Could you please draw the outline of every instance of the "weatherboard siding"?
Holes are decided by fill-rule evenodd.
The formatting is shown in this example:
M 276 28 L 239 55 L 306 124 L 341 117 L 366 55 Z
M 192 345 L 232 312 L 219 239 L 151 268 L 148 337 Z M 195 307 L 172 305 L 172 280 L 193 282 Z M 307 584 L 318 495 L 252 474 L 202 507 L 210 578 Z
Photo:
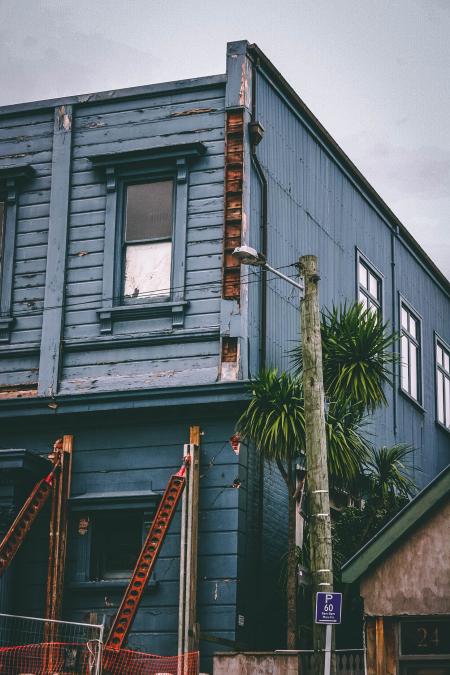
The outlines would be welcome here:
M 209 414 L 195 408 L 190 414 L 180 413 L 175 422 L 170 414 L 162 415 L 150 411 L 140 414 L 119 414 L 94 421 L 81 417 L 69 427 L 74 436 L 72 495 L 150 490 L 161 496 L 171 474 L 179 470 L 183 455 L 183 444 L 189 440 L 189 426 L 201 416 L 202 427 L 200 485 L 198 596 L 198 613 L 202 632 L 235 640 L 238 572 L 238 533 L 244 530 L 246 501 L 245 460 L 233 452 L 228 440 L 234 429 L 234 419 L 230 416 Z M 133 627 L 129 644 L 157 653 L 175 654 L 177 649 L 180 510 L 179 506 L 155 568 L 154 581 L 146 590 Z M 42 616 L 47 572 L 47 543 L 48 513 L 43 513 L 17 559 L 18 573 L 22 581 L 14 596 L 13 612 L 31 616 Z M 85 620 L 89 612 L 97 612 L 100 621 L 104 612 L 109 618 L 117 610 L 124 588 L 103 587 L 87 589 L 76 585 L 83 562 L 75 553 L 77 541 L 76 512 L 71 517 L 63 617 L 70 620 Z M 54 420 L 28 434 L 14 427 L 5 427 L 1 442 L 2 447 L 16 447 L 21 444 L 47 454 L 58 434 L 67 432 L 66 424 Z M 242 477 L 242 486 L 239 490 L 232 486 L 237 476 Z M 202 652 L 208 654 L 209 646 L 202 643 Z
M 34 171 L 34 176 L 17 182 L 17 213 L 14 254 L 11 313 L 14 317 L 9 344 L 0 348 L 0 388 L 18 385 L 34 385 L 37 381 L 37 371 L 39 360 L 37 351 L 41 335 L 47 249 L 51 172 L 51 157 L 53 137 L 53 110 L 0 116 L 0 168 L 30 165 Z M 15 347 L 35 348 L 35 353 L 24 356 L 12 353 Z
M 97 310 L 102 306 L 102 285 L 104 260 L 106 191 L 104 170 L 94 169 L 87 156 L 99 153 L 138 149 L 144 143 L 171 145 L 200 140 L 207 148 L 205 155 L 191 163 L 188 173 L 188 201 L 186 247 L 186 289 L 185 298 L 188 302 L 184 318 L 184 329 L 191 331 L 210 329 L 218 331 L 219 322 L 223 224 L 223 149 L 224 127 L 224 86 L 214 86 L 196 91 L 111 102 L 88 104 L 75 109 L 74 116 L 69 239 L 67 264 L 64 339 L 74 345 L 79 341 L 95 340 L 101 334 Z M 215 342 L 187 344 L 172 342 L 165 347 L 110 347 L 108 354 L 86 344 L 82 354 L 65 353 L 62 365 L 60 391 L 64 393 L 166 385 L 171 382 L 188 384 L 214 382 L 217 377 L 219 346 L 218 337 Z M 172 331 L 172 319 L 168 316 L 115 320 L 112 338 Z
M 264 138 L 255 150 L 268 182 L 268 259 L 272 265 L 291 275 L 295 274 L 294 264 L 303 253 L 318 255 L 320 278 L 319 292 L 322 307 L 356 300 L 356 255 L 359 250 L 382 275 L 383 293 L 382 299 L 383 317 L 397 331 L 399 294 L 403 295 L 423 318 L 423 412 L 399 393 L 398 372 L 395 389 L 385 388 L 389 406 L 375 413 L 369 432 L 373 441 L 378 445 L 400 442 L 411 444 L 415 449 L 412 462 L 417 483 L 423 487 L 450 459 L 450 436 L 435 425 L 435 403 L 434 330 L 449 343 L 450 337 L 450 296 L 426 264 L 420 263 L 404 238 L 380 213 L 367 194 L 355 184 L 328 146 L 317 139 L 304 118 L 300 118 L 259 69 L 256 75 L 256 118 L 265 128 Z M 297 293 L 283 282 L 268 275 L 267 308 L 267 364 L 282 368 L 291 368 L 290 351 L 299 339 L 299 303 Z

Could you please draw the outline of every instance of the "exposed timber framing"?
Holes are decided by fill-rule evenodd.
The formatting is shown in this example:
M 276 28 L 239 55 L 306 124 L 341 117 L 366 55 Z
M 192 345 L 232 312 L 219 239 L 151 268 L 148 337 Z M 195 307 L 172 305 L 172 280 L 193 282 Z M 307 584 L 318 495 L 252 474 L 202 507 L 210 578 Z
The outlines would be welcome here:
M 185 446 L 185 454 L 189 455 L 189 461 L 187 465 L 187 488 L 183 495 L 180 546 L 180 585 L 179 608 L 178 648 L 178 655 L 198 650 L 199 642 L 199 626 L 197 622 L 197 572 L 198 550 L 198 522 L 199 500 L 200 458 L 200 444 L 201 432 L 199 426 L 191 426 L 190 431 L 190 443 Z
M 244 110 L 239 110 L 228 111 L 226 117 L 225 164 L 225 219 L 223 273 L 223 299 L 240 301 L 240 262 L 232 256 L 234 248 L 240 246 L 242 242 L 243 179 L 244 165 Z
M 64 578 L 67 547 L 68 503 L 70 492 L 72 465 L 73 435 L 66 435 L 55 443 L 53 453 L 54 461 L 59 459 L 60 470 L 57 479 L 53 483 L 52 501 L 50 523 L 49 546 L 49 555 L 47 585 L 46 606 L 45 615 L 47 619 L 59 620 L 61 616 L 64 585 Z M 49 624 L 50 631 L 53 624 Z

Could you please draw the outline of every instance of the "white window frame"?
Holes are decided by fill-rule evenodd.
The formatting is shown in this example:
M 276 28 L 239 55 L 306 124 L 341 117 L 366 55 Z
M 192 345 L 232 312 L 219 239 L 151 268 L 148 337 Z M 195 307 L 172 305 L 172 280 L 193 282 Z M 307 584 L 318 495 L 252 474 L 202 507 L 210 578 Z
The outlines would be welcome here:
M 435 332 L 434 348 L 435 360 L 435 387 L 436 409 L 436 421 L 439 426 L 450 432 L 450 346 Z M 443 415 L 440 419 L 439 400 L 439 395 L 440 375 L 443 383 L 443 402 L 442 407 Z M 442 363 L 439 363 L 438 356 L 438 349 L 441 349 L 443 356 Z
M 422 366 L 423 362 L 422 347 L 422 317 L 403 296 L 399 293 L 399 320 L 400 342 L 400 374 L 399 372 L 400 391 L 423 410 L 423 370 Z M 416 377 L 417 385 L 417 399 L 411 392 L 411 370 L 409 365 L 410 345 L 414 344 L 417 349 Z M 408 346 L 408 363 L 406 364 L 408 369 L 408 389 L 403 386 L 402 370 L 404 366 L 402 359 L 403 355 L 402 351 L 403 337 L 407 338 Z M 402 308 L 416 321 L 417 328 L 415 336 L 402 326 Z
M 358 302 L 363 303 L 360 297 L 360 293 L 364 295 L 366 300 L 366 307 L 369 308 L 369 301 L 375 307 L 380 319 L 382 319 L 383 307 L 383 286 L 384 276 L 376 266 L 356 247 L 356 297 Z M 360 276 L 360 265 L 364 267 L 370 275 L 376 279 L 379 292 L 379 297 L 375 296 L 361 283 Z

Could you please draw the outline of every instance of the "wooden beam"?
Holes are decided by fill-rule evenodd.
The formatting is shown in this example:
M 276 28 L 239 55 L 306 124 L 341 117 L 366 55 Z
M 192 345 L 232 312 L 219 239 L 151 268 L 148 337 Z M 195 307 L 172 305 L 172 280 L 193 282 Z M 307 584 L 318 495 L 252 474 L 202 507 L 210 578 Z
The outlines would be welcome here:
M 185 445 L 185 455 L 190 455 L 190 460 L 187 466 L 187 486 L 183 496 L 181 522 L 180 549 L 180 582 L 179 605 L 178 649 L 179 656 L 188 652 L 197 651 L 199 646 L 199 627 L 197 621 L 197 571 L 198 549 L 198 518 L 199 496 L 200 462 L 200 444 L 201 432 L 199 426 L 191 426 L 190 431 L 190 443 Z M 184 666 L 181 660 L 179 673 L 184 675 Z
M 376 675 L 386 675 L 385 660 L 385 649 L 384 626 L 384 621 L 383 617 L 376 617 L 375 628 L 376 650 L 375 656 L 376 660 Z
M 63 307 L 65 292 L 65 272 L 66 268 L 70 182 L 72 111 L 71 106 L 59 106 L 55 110 L 52 162 L 50 205 L 46 277 L 38 385 L 38 395 L 43 396 L 54 396 L 57 392 L 58 387 L 63 316 Z
M 187 580 L 185 635 L 185 643 L 188 652 L 197 651 L 199 644 L 199 631 L 197 621 L 197 578 L 198 556 L 198 525 L 199 503 L 200 457 L 200 440 L 201 432 L 199 426 L 191 426 L 190 431 L 191 461 L 189 472 L 188 503 L 189 514 L 187 525 Z
M 49 619 L 57 620 L 61 618 L 62 604 L 64 588 L 64 578 L 67 547 L 68 501 L 70 494 L 72 463 L 73 436 L 65 435 L 61 440 L 56 442 L 54 448 L 55 455 L 59 453 L 60 461 L 60 472 L 53 484 L 52 505 L 50 522 L 49 545 L 49 556 L 47 585 L 46 608 L 45 616 Z

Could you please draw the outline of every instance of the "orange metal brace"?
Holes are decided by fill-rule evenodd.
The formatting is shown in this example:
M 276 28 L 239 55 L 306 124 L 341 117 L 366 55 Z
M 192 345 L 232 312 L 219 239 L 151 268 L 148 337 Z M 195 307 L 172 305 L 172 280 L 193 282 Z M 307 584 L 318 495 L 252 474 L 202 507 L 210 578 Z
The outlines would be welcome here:
M 52 486 L 55 475 L 60 463 L 60 459 L 59 454 L 55 453 L 50 456 L 54 464 L 52 471 L 38 482 L 24 504 L 7 533 L 0 544 L 0 576 L 5 572 L 24 540 L 35 520 L 47 501 L 52 491 Z
M 122 648 L 132 624 L 146 585 L 156 562 L 179 500 L 186 484 L 185 472 L 188 459 L 185 457 L 185 461 L 179 472 L 171 477 L 143 546 L 131 578 L 105 644 L 106 648 L 117 652 Z

